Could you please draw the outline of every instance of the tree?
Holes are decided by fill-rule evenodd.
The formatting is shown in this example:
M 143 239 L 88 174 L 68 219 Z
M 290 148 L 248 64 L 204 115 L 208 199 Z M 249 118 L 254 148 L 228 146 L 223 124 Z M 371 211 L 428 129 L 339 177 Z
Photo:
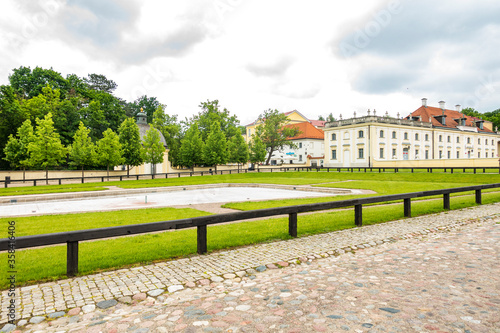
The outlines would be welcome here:
M 318 120 L 321 121 L 325 121 L 325 119 L 321 114 L 319 117 L 318 115 Z
M 102 133 L 109 127 L 109 123 L 106 119 L 104 113 L 101 108 L 101 105 L 99 101 L 91 101 L 88 106 L 84 107 L 79 110 L 80 117 L 86 127 L 90 129 L 90 135 L 92 139 L 96 141 L 102 137 Z
M 168 157 L 173 166 L 180 165 L 179 148 L 180 150 L 180 137 L 181 127 L 177 120 L 177 115 L 170 116 L 164 112 L 164 105 L 159 105 L 153 114 L 153 118 L 152 125 L 160 131 L 164 137 L 169 151 Z
M 139 128 L 133 118 L 128 118 L 119 126 L 119 140 L 122 146 L 123 152 L 124 162 L 127 166 L 127 178 L 129 175 L 130 166 L 137 166 L 141 165 L 144 161 L 142 150 Z
M 16 131 L 27 118 L 22 110 L 15 91 L 11 86 L 5 85 L 1 85 L 0 88 L 0 168 L 5 168 L 7 165 L 3 149 L 7 143 L 10 135 L 15 135 Z
M 108 128 L 103 134 L 103 138 L 98 141 L 97 145 L 98 163 L 102 165 L 106 165 L 107 169 L 107 175 L 109 181 L 109 168 L 122 164 L 124 160 L 122 156 L 122 148 L 118 136 L 112 129 Z
M 52 114 L 48 113 L 43 119 L 36 119 L 37 126 L 35 131 L 34 140 L 28 144 L 28 150 L 30 157 L 30 165 L 42 167 L 46 173 L 46 182 L 48 185 L 48 168 L 56 166 L 65 161 L 67 153 L 67 148 L 65 148 L 61 142 L 59 135 L 54 128 L 54 123 L 52 120 Z
M 34 141 L 33 128 L 30 121 L 26 120 L 21 127 L 18 128 L 17 133 L 17 138 L 11 134 L 7 143 L 4 149 L 5 156 L 4 159 L 9 162 L 12 168 L 23 168 L 23 182 L 25 179 L 25 170 L 30 164 L 28 147 L 30 142 Z
M 188 121 L 190 123 L 197 122 L 201 135 L 203 141 L 206 142 L 213 123 L 218 122 L 221 130 L 224 134 L 227 141 L 238 132 L 239 121 L 235 115 L 231 116 L 229 111 L 225 108 L 221 111 L 218 100 L 208 101 L 207 102 L 203 102 L 199 105 L 203 110 Z
M 249 156 L 249 151 L 248 146 L 243 137 L 240 133 L 236 133 L 231 139 L 228 144 L 229 157 L 228 162 L 234 163 L 238 163 L 238 170 L 239 168 L 239 163 L 243 164 L 248 162 Z
M 213 165 L 215 168 L 215 172 L 217 172 L 217 164 L 225 164 L 228 160 L 227 142 L 224 134 L 221 129 L 219 122 L 215 121 L 212 125 L 205 144 L 202 149 L 203 163 L 206 165 Z
M 274 151 L 282 149 L 286 146 L 295 147 L 295 145 L 288 139 L 302 133 L 295 127 L 283 127 L 287 124 L 288 120 L 287 116 L 275 109 L 275 110 L 269 109 L 259 116 L 259 120 L 264 124 L 259 125 L 256 130 L 259 136 L 266 147 L 268 154 L 266 165 L 268 165 Z
M 192 169 L 195 165 L 200 165 L 203 161 L 202 151 L 203 149 L 203 142 L 201 139 L 201 135 L 198 129 L 197 123 L 195 121 L 191 126 L 186 132 L 185 137 L 180 141 L 179 158 L 179 165 L 181 165 Z
M 105 92 L 109 94 L 112 94 L 115 89 L 117 88 L 117 84 L 112 80 L 107 79 L 105 75 L 99 74 L 90 74 L 89 73 L 88 78 L 84 78 L 83 81 L 88 85 L 89 89 L 91 89 L 97 91 Z
M 82 179 L 84 176 L 84 167 L 94 165 L 97 157 L 96 154 L 96 147 L 89 135 L 90 129 L 86 128 L 82 122 L 80 122 L 79 127 L 75 134 L 73 138 L 73 143 L 68 147 L 69 153 L 70 165 L 73 165 L 77 167 L 81 167 L 82 173 Z
M 45 69 L 38 67 L 34 68 L 33 71 L 28 67 L 21 66 L 18 69 L 14 69 L 12 74 L 9 77 L 10 84 L 19 96 L 24 99 L 27 99 L 35 97 L 41 94 L 44 87 L 49 86 L 54 89 L 60 89 L 63 99 L 69 89 L 69 84 L 67 80 L 63 78 L 61 74 L 52 69 Z
M 327 122 L 331 122 L 335 121 L 335 119 L 332 113 L 330 113 L 326 119 Z
M 266 148 L 264 144 L 258 135 L 254 134 L 253 133 L 249 146 L 250 154 L 249 159 L 251 163 L 256 164 L 265 161 L 266 156 L 267 152 Z
M 164 154 L 165 148 L 161 141 L 159 131 L 155 128 L 151 128 L 146 131 L 146 134 L 143 140 L 143 144 L 144 162 L 151 163 L 152 167 L 152 173 L 155 174 L 156 172 L 156 164 L 161 163 L 164 159 Z

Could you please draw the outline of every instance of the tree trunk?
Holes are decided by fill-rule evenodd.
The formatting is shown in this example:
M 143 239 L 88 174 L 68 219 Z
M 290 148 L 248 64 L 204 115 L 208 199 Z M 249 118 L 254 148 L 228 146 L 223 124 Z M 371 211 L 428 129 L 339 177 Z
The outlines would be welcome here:
M 25 181 L 25 173 L 26 167 L 23 167 L 23 184 Z
M 48 167 L 46 167 L 46 185 L 48 185 Z
M 129 173 L 130 167 L 131 166 L 127 165 L 127 178 L 129 178 Z
M 107 166 L 107 179 L 109 182 L 109 163 Z
M 217 174 L 217 164 L 214 165 L 215 169 L 215 174 Z
M 272 156 L 273 150 L 273 149 L 272 147 L 269 153 L 268 157 L 265 164 L 268 165 L 269 165 L 270 160 Z
M 84 166 L 82 166 L 82 180 L 84 177 Z

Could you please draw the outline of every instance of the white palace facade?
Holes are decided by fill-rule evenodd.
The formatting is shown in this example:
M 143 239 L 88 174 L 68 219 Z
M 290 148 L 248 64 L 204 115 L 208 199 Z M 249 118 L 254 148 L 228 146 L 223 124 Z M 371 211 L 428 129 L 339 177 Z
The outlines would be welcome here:
M 326 123 L 324 130 L 325 136 L 325 167 L 462 167 L 466 166 L 475 167 L 499 166 L 498 156 L 500 136 L 492 127 L 492 123 L 478 118 L 467 116 L 460 112 L 460 106 L 456 105 L 456 110 L 445 109 L 445 102 L 439 102 L 440 108 L 427 106 L 427 99 L 423 98 L 422 106 L 403 119 L 377 115 L 375 110 L 371 115 L 369 109 L 366 116 L 358 117 Z

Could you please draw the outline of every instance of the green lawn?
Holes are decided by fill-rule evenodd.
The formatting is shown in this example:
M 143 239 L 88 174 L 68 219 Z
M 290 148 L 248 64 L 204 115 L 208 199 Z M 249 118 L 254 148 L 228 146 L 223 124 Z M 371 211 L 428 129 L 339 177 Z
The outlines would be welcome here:
M 79 184 L 57 185 L 30 186 L 17 187 L 0 188 L 0 196 L 28 195 L 35 194 L 41 194 L 62 193 L 71 192 L 94 191 L 101 191 L 107 189 L 105 185 L 98 185 L 90 183 L 91 184 Z
M 81 275 L 128 266 L 139 265 L 196 254 L 196 229 L 190 229 L 144 235 L 117 238 L 109 240 L 86 242 L 80 243 L 79 270 Z M 208 250 L 212 251 L 276 240 L 289 239 L 288 230 L 288 221 L 285 217 L 248 222 L 210 226 L 208 230 Z M 66 246 L 53 246 L 38 249 L 18 250 L 16 254 L 17 276 L 19 285 L 65 278 Z M 355 227 L 353 210 L 336 211 L 298 216 L 298 236 L 310 235 Z M 403 218 L 403 205 L 365 207 L 363 211 L 363 224 L 369 225 Z M 412 204 L 412 216 L 434 213 L 442 211 L 442 200 L 424 202 L 416 202 Z M 464 196 L 451 199 L 452 210 L 475 205 L 474 196 Z M 483 196 L 483 203 L 500 202 L 500 193 L 488 193 Z M 1 272 L 7 272 L 6 266 L 7 260 L 6 253 L 0 253 Z M 43 220 L 24 222 L 16 219 L 16 227 L 22 223 L 44 224 Z M 5 273 L 0 281 L 0 289 L 5 289 L 6 285 Z M 74 230 L 69 224 L 61 229 L 53 226 L 51 230 Z M 144 218 L 130 217 L 135 223 L 148 221 Z M 204 213 L 194 211 L 181 213 L 195 215 Z M 158 220 L 166 220 L 153 214 L 151 218 Z M 77 220 L 81 214 L 72 214 L 73 220 Z M 90 225 L 95 228 L 95 222 L 90 219 Z M 143 210 L 139 210 L 137 216 L 143 215 Z M 7 229 L 4 218 L 2 225 Z M 132 212 L 125 211 L 124 216 Z

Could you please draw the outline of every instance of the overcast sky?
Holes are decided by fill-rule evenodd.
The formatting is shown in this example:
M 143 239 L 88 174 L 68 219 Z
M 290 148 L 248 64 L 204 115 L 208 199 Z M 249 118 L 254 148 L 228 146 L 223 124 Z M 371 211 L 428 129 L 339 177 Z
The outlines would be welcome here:
M 484 112 L 500 109 L 500 1 L 496 0 L 402 0 L 398 1 L 360 0 L 344 1 L 322 0 L 307 1 L 289 0 L 204 0 L 182 1 L 158 0 L 153 1 L 115 0 L 47 0 L 34 1 L 2 0 L 0 19 L 0 84 L 7 84 L 9 72 L 20 66 L 52 68 L 64 76 L 74 73 L 81 77 L 91 73 L 103 74 L 118 84 L 116 95 L 131 102 L 141 95 L 154 96 L 166 106 L 168 114 L 178 114 L 181 119 L 198 113 L 200 101 L 218 99 L 221 105 L 237 115 L 243 125 L 253 121 L 264 110 L 270 108 L 284 112 L 296 109 L 310 119 L 328 115 L 351 117 L 354 111 L 361 116 L 368 109 L 383 113 L 407 115 L 421 105 L 420 98 L 427 97 L 429 106 L 437 106 L 440 100 L 446 101 L 446 107 L 452 109 L 458 104 Z

